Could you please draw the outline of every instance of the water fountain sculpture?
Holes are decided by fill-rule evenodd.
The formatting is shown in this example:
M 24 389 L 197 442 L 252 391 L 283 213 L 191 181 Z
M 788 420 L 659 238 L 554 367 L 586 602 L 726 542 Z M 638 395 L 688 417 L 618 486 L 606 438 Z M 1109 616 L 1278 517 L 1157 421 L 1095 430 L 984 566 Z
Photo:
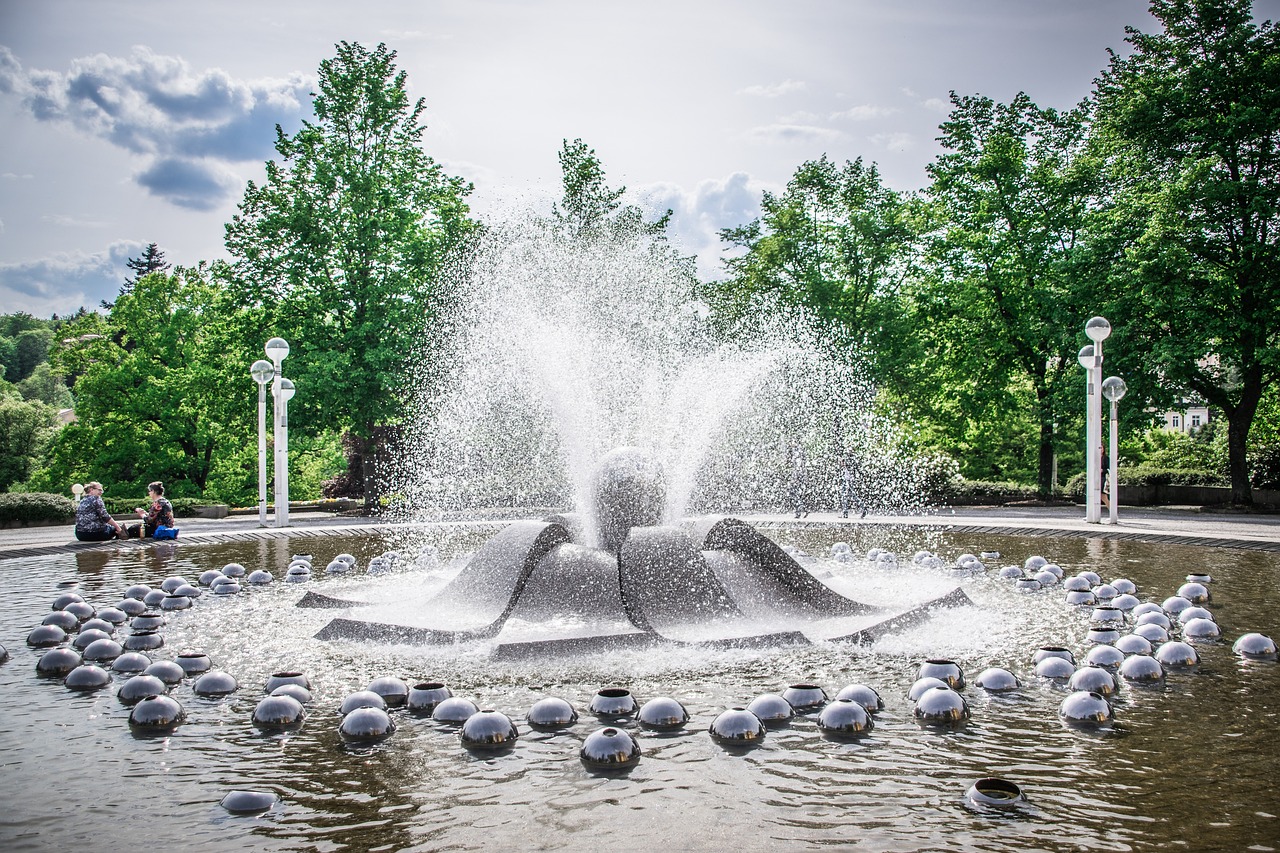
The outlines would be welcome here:
M 596 473 L 592 516 L 565 513 L 543 521 L 516 521 L 487 541 L 453 579 L 425 604 L 411 625 L 361 618 L 379 606 L 308 593 L 298 606 L 347 608 L 354 613 L 331 620 L 316 636 L 323 640 L 351 639 L 428 644 L 492 641 L 497 656 L 521 656 L 649 645 L 664 642 L 738 646 L 783 645 L 827 641 L 870 642 L 883 633 L 926 619 L 935 608 L 971 604 L 961 588 L 903 609 L 884 608 L 856 601 L 824 584 L 775 543 L 739 519 L 712 516 L 686 519 L 676 524 L 661 524 L 664 490 L 661 466 L 648 454 L 636 448 L 620 448 L 607 455 Z

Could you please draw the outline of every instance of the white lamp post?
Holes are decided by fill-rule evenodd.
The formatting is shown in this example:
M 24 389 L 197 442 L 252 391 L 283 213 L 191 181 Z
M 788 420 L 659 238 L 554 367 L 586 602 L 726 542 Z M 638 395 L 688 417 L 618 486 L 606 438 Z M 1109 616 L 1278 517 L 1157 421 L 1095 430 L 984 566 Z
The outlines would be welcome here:
M 1109 492 L 1110 496 L 1109 523 L 1118 524 L 1118 403 L 1127 393 L 1126 383 L 1120 377 L 1112 376 L 1102 382 L 1101 388 L 1103 396 L 1110 402 L 1109 464 Z
M 267 470 L 266 447 L 266 386 L 274 378 L 275 368 L 271 362 L 259 359 L 252 364 L 250 372 L 258 387 L 258 476 L 259 522 L 262 527 L 266 527 L 267 505 Z
M 272 363 L 274 381 L 272 386 L 275 448 L 274 453 L 275 507 L 275 528 L 288 526 L 288 509 L 287 402 L 294 394 L 293 383 L 283 378 L 280 365 L 290 352 L 289 344 L 283 338 L 273 337 L 265 344 L 265 353 Z
M 289 523 L 288 458 L 288 430 L 287 403 L 295 394 L 294 382 L 280 376 L 275 382 L 273 388 L 277 406 L 277 415 L 275 436 L 276 450 L 276 466 L 275 470 L 277 499 L 275 527 L 287 527 Z
M 1101 427 L 1101 408 L 1098 396 L 1102 379 L 1103 350 L 1102 343 L 1111 333 L 1111 325 L 1104 317 L 1096 316 L 1086 322 L 1085 333 L 1095 343 L 1080 350 L 1078 358 L 1081 365 L 1087 372 L 1087 435 L 1086 462 L 1087 468 L 1086 523 L 1101 523 L 1101 490 L 1100 473 Z

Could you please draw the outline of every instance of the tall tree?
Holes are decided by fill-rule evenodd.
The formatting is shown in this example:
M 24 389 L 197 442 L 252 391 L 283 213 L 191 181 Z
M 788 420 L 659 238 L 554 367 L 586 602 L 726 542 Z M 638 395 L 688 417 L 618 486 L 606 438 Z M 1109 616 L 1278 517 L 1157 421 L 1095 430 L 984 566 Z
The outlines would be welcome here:
M 669 209 L 654 222 L 645 222 L 643 212 L 638 206 L 621 204 L 626 191 L 626 186 L 615 189 L 606 186 L 604 166 L 594 150 L 579 137 L 571 143 L 565 138 L 558 156 L 562 171 L 563 195 L 561 201 L 553 207 L 553 220 L 577 236 L 604 235 L 621 230 L 641 231 L 652 236 L 663 236 L 674 211 Z
M 1087 106 L 1064 112 L 1040 108 L 1023 92 L 1007 105 L 982 96 L 952 95 L 953 111 L 941 127 L 942 154 L 928 168 L 932 182 L 927 192 L 937 224 L 927 241 L 926 278 L 914 297 L 922 328 L 930 329 L 924 369 L 949 379 L 935 385 L 934 400 L 969 430 L 1003 432 L 1020 408 L 1034 426 L 1037 481 L 1041 493 L 1051 492 L 1057 424 L 1075 414 L 1075 403 L 1067 403 L 1066 391 L 1078 388 L 1077 348 L 1085 316 L 1072 266 L 1096 187 L 1096 170 L 1085 153 Z M 1004 471 L 967 472 L 967 476 L 1000 476 Z
M 222 449 L 243 445 L 250 412 L 247 375 L 234 363 L 234 354 L 248 345 L 226 333 L 228 310 L 225 295 L 205 269 L 178 269 L 173 275 L 154 273 L 139 279 L 129 293 L 122 295 L 106 319 L 94 313 L 65 327 L 66 338 L 54 351 L 54 367 L 60 374 L 75 375 L 76 421 L 59 431 L 51 446 L 49 465 L 37 478 L 54 491 L 63 491 L 67 483 L 93 478 L 142 494 L 148 480 L 163 479 L 177 496 L 194 496 L 203 491 Z
M 232 286 L 243 304 L 264 309 L 263 333 L 286 337 L 292 348 L 285 372 L 298 384 L 290 419 L 303 430 L 351 429 L 364 456 L 374 459 L 379 428 L 403 417 L 407 360 L 421 349 L 437 324 L 448 295 L 443 272 L 449 255 L 473 229 L 464 200 L 471 186 L 446 174 L 422 149 L 424 101 L 409 99 L 405 72 L 395 69 L 395 52 L 380 44 L 372 51 L 356 43 L 340 42 L 335 57 L 322 61 L 314 103 L 315 119 L 290 137 L 277 127 L 278 160 L 267 162 L 265 183 L 249 183 L 236 216 L 227 226 L 226 245 L 235 262 Z M 367 464 L 366 499 L 371 500 L 375 477 Z
M 164 260 L 164 253 L 155 242 L 146 245 L 140 258 L 130 258 L 126 259 L 126 265 L 133 275 L 126 278 L 121 288 L 119 296 L 127 295 L 131 291 L 138 280 L 150 274 L 169 270 L 172 266 Z M 114 307 L 114 303 L 103 299 L 100 306 L 108 310 Z
M 25 481 L 30 475 L 42 449 L 54 432 L 56 417 L 56 410 L 37 400 L 25 401 L 0 389 L 0 491 L 7 491 L 12 484 Z
M 718 307 L 731 316 L 741 316 L 762 294 L 809 310 L 815 317 L 844 330 L 843 341 L 857 341 L 882 331 L 907 268 L 914 232 L 906 200 L 883 184 L 876 165 L 857 159 L 839 167 L 825 156 L 799 166 L 782 194 L 764 193 L 761 217 L 742 226 L 721 231 L 721 240 L 744 252 L 725 261 L 729 278 L 719 286 Z
M 1175 392 L 1201 397 L 1222 411 L 1228 422 L 1229 464 L 1234 502 L 1252 504 L 1247 453 L 1250 430 L 1265 390 L 1280 379 L 1280 114 L 1280 32 L 1272 22 L 1255 23 L 1250 0 L 1152 0 L 1151 11 L 1164 30 L 1150 35 L 1129 27 L 1130 56 L 1112 55 L 1110 65 L 1097 82 L 1096 139 L 1108 160 L 1109 210 L 1114 228 L 1129 228 L 1112 280 L 1116 313 L 1125 317 L 1132 341 Z

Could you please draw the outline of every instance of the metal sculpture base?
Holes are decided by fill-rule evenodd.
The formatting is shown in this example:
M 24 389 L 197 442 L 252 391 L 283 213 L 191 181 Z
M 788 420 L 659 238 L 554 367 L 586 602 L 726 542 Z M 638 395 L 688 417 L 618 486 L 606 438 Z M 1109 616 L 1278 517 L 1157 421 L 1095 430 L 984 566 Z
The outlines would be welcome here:
M 810 574 L 780 547 L 740 520 L 729 518 L 692 519 L 681 526 L 632 527 L 616 555 L 574 541 L 584 527 L 569 515 L 552 521 L 516 521 L 485 543 L 457 576 L 426 604 L 422 624 L 405 625 L 336 617 L 317 633 L 317 639 L 429 645 L 493 641 L 495 656 L 509 658 L 551 656 L 671 643 L 732 647 L 768 647 L 835 641 L 865 643 L 926 620 L 936 609 L 973 604 L 960 588 L 902 610 L 871 606 L 843 596 Z M 367 612 L 373 605 L 308 593 L 297 606 Z

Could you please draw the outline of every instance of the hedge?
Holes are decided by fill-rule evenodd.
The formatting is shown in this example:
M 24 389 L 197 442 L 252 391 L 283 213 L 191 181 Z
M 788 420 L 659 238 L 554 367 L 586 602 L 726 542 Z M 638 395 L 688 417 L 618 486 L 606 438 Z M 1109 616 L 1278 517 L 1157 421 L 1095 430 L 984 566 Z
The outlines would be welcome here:
M 103 500 L 108 511 L 114 516 L 120 516 L 133 515 L 135 510 L 139 507 L 147 508 L 150 504 L 146 499 L 140 500 L 136 498 L 116 497 L 108 498 L 104 496 Z M 196 507 L 210 505 L 208 501 L 197 498 L 175 498 L 170 501 L 173 507 L 175 518 L 189 518 L 195 516 Z
M 47 493 L 18 493 L 0 493 L 0 523 L 19 522 L 41 522 L 72 523 L 75 517 L 75 503 L 65 496 Z
M 1217 472 L 1200 469 L 1165 469 L 1142 467 L 1122 467 L 1117 470 L 1118 480 L 1121 485 L 1139 487 L 1163 485 L 1188 486 L 1208 486 L 1213 487 L 1230 486 L 1230 481 Z M 1086 485 L 1086 474 L 1081 472 L 1070 479 L 1065 488 L 1065 493 L 1074 498 L 1083 499 Z
M 1039 497 L 1037 487 L 1010 481 L 997 482 L 970 480 L 963 480 L 949 484 L 942 496 L 942 504 L 965 505 L 1033 500 Z

